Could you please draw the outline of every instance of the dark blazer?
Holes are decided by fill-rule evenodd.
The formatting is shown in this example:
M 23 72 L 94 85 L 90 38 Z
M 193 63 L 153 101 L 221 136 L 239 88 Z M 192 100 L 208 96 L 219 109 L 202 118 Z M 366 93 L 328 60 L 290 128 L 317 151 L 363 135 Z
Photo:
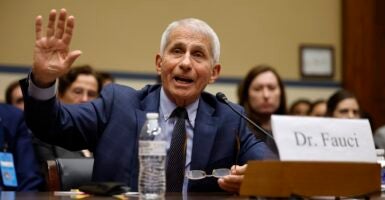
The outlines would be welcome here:
M 137 190 L 138 168 L 138 135 L 145 120 L 146 112 L 158 112 L 160 97 L 160 85 L 147 86 L 138 91 L 129 87 L 111 84 L 104 88 L 99 98 L 88 103 L 73 105 L 62 105 L 55 98 L 42 102 L 27 95 L 28 79 L 23 79 L 21 83 L 25 99 L 25 111 L 27 122 L 33 132 L 38 133 L 38 137 L 44 141 L 59 145 L 72 150 L 89 149 L 94 152 L 94 160 L 93 181 L 119 181 L 127 183 L 133 190 Z M 263 142 L 257 141 L 245 124 L 244 120 L 219 101 L 212 94 L 203 93 L 200 98 L 195 124 L 191 163 L 190 168 L 204 170 L 208 173 L 217 168 L 228 168 L 235 164 L 237 152 L 235 134 L 240 133 L 241 147 L 239 154 L 239 164 L 245 163 L 251 159 L 275 158 Z M 215 178 L 207 178 L 202 180 L 189 182 L 189 191 L 222 191 L 219 187 Z M 242 107 L 233 104 L 242 113 Z
M 13 156 L 15 169 L 17 178 L 18 186 L 17 188 L 7 187 L 4 186 L 0 177 L 0 186 L 5 190 L 28 191 L 34 191 L 38 190 L 43 183 L 43 178 L 41 174 L 39 174 L 39 170 L 37 162 L 35 158 L 34 151 L 32 145 L 31 135 L 25 123 L 22 111 L 12 106 L 4 104 L 0 104 L 0 134 L 5 134 L 0 136 L 2 138 L 0 146 L 2 152 L 5 143 L 7 147 L 7 152 L 12 153 Z

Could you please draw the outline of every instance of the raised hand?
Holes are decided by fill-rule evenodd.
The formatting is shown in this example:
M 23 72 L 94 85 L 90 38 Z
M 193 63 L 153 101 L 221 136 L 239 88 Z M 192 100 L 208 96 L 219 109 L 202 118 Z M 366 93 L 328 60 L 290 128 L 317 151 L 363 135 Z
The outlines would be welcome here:
M 60 76 L 68 72 L 73 62 L 82 54 L 80 50 L 70 51 L 69 47 L 71 42 L 74 25 L 74 16 L 67 16 L 67 10 L 61 9 L 57 20 L 57 11 L 53 9 L 50 11 L 48 24 L 45 37 L 43 34 L 42 21 L 42 16 L 37 16 L 35 22 L 35 26 L 36 38 L 33 56 L 33 65 L 32 72 L 33 82 L 40 87 L 48 87 Z

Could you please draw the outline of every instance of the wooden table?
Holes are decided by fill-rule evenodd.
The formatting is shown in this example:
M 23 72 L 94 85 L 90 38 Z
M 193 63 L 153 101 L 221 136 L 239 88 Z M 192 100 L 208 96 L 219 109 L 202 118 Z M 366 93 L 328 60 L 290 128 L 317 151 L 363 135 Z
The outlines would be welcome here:
M 86 200 L 90 199 L 95 200 L 93 199 L 100 200 L 113 200 L 120 199 L 114 197 L 94 196 L 90 196 L 83 198 L 77 198 L 69 196 L 57 196 L 52 192 L 10 192 L 0 191 L 0 200 L 64 200 L 79 199 Z M 182 194 L 178 193 L 172 193 L 166 195 L 165 200 L 181 200 L 179 199 L 188 200 L 245 200 L 251 198 L 219 193 L 190 193 L 186 196 L 182 196 Z M 385 194 L 375 194 L 370 197 L 370 200 L 385 200 Z M 132 200 L 136 200 L 140 198 L 136 197 L 127 197 L 123 199 Z M 330 200 L 334 198 L 325 197 L 324 199 Z M 261 198 L 264 199 L 278 199 L 276 198 Z M 286 198 L 278 198 L 282 200 Z M 321 197 L 318 198 L 321 199 Z
M 65 200 L 76 199 L 75 197 L 67 196 L 55 196 L 53 192 L 10 192 L 0 191 L 0 199 L 3 200 L 60 200 Z M 219 200 L 225 199 L 226 200 L 237 200 L 248 199 L 250 198 L 231 195 L 220 193 L 190 193 L 183 197 L 181 193 L 170 193 L 172 194 L 167 194 L 165 199 L 170 200 L 182 199 L 195 200 L 206 200 L 204 199 L 214 200 L 218 199 Z M 113 200 L 119 199 L 114 197 L 94 196 L 91 196 L 80 199 L 98 199 L 102 200 L 115 199 Z M 134 200 L 139 199 L 138 197 L 127 197 L 126 199 Z

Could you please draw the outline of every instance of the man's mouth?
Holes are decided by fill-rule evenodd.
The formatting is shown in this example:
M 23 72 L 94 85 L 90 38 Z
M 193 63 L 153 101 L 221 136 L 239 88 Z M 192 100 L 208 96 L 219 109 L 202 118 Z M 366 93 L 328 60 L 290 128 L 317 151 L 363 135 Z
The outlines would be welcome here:
M 194 81 L 192 79 L 181 77 L 174 77 L 175 80 L 180 83 L 191 83 Z

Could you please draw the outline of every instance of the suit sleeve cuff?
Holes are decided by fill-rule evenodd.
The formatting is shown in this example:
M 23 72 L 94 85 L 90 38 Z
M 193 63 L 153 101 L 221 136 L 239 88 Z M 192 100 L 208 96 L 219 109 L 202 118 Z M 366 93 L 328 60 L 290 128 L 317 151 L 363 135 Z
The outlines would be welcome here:
M 29 80 L 28 93 L 34 98 L 40 100 L 48 100 L 54 97 L 55 97 L 57 90 L 57 79 L 53 85 L 47 88 L 41 88 L 35 85 L 32 80 L 31 76 L 29 76 L 28 82 Z

